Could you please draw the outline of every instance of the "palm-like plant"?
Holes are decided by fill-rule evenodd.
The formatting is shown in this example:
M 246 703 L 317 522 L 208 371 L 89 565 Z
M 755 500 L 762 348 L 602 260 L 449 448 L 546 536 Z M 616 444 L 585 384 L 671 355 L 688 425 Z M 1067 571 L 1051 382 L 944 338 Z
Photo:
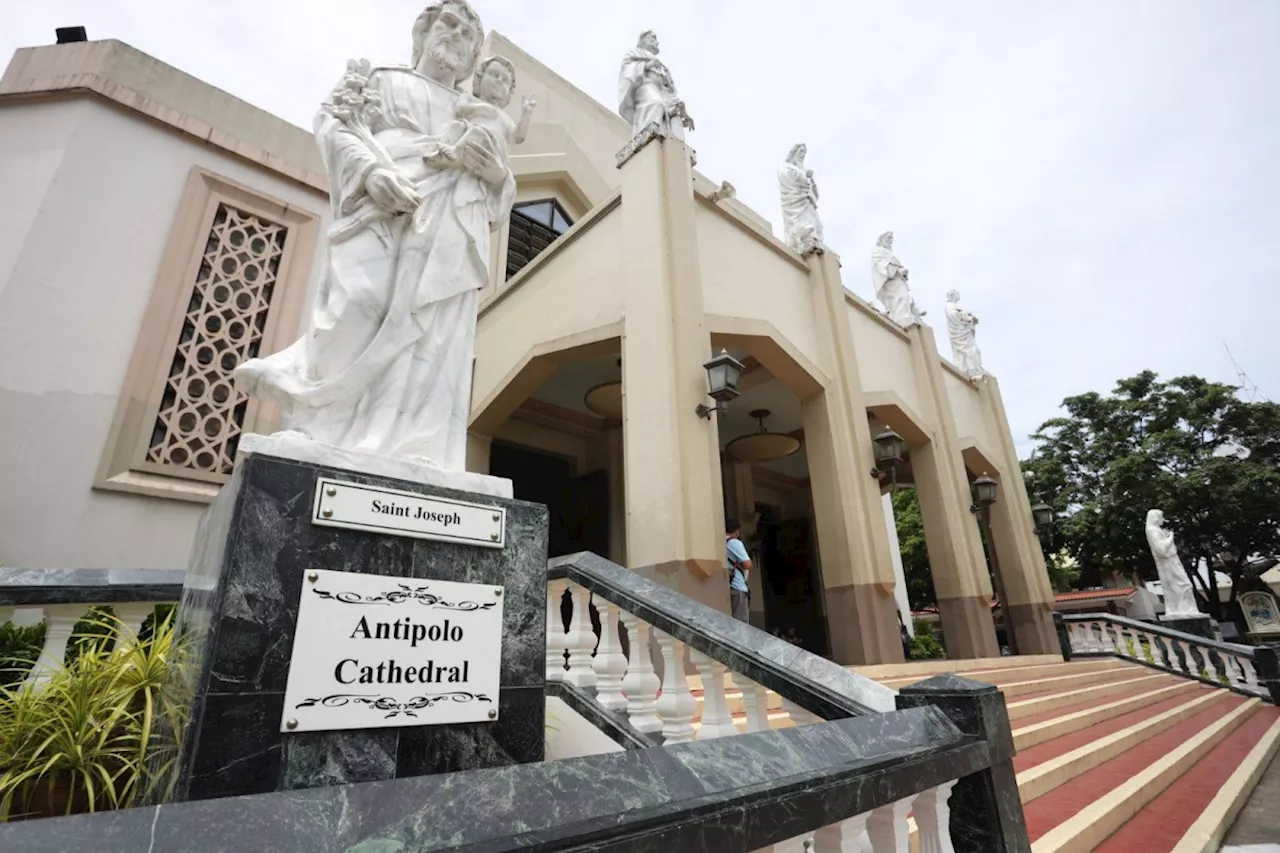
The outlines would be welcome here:
M 177 722 L 167 691 L 167 670 L 173 647 L 173 632 L 170 618 L 158 623 L 149 639 L 141 640 L 113 616 L 101 612 L 93 617 L 104 630 L 83 646 L 79 655 L 40 684 L 26 683 L 0 691 L 0 821 L 15 818 L 120 808 L 134 804 L 152 774 L 166 772 L 176 751 L 171 732 L 181 730 L 169 725 L 156 726 L 157 716 Z

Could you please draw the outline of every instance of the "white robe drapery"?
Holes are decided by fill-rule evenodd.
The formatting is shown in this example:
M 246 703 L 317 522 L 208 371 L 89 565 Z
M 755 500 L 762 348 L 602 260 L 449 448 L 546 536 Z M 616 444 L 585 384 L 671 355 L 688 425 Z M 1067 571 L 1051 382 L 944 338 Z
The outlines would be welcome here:
M 435 169 L 424 162 L 422 155 L 452 119 L 457 93 L 405 67 L 383 67 L 374 70 L 367 87 L 381 96 L 381 112 L 370 128 L 382 152 L 323 108 L 314 125 L 329 179 L 334 219 L 323 274 L 304 338 L 281 352 L 242 365 L 236 376 L 238 388 L 282 407 L 288 427 L 326 444 L 390 456 L 430 460 L 443 469 L 464 470 L 477 292 L 489 279 L 490 228 L 509 214 L 516 184 L 509 168 L 504 182 L 494 187 L 456 168 Z M 364 192 L 365 177 L 374 169 L 387 166 L 387 155 L 424 197 L 415 214 L 387 215 Z
M 953 358 L 957 366 L 971 379 L 980 379 L 986 374 L 982 365 L 981 354 L 976 343 L 976 319 L 971 313 L 953 302 L 948 304 L 946 311 L 949 336 L 951 341 Z
M 784 231 L 787 244 L 794 250 L 802 253 L 821 246 L 823 239 L 823 228 L 817 212 L 817 196 L 813 180 L 802 167 L 787 161 L 778 171 Z
M 1165 608 L 1164 618 L 1197 618 L 1202 616 L 1195 598 L 1194 590 L 1177 551 L 1173 532 L 1162 527 L 1163 515 L 1157 510 L 1151 510 L 1148 515 L 1146 526 L 1146 534 L 1156 565 L 1162 588 Z
M 905 328 L 919 322 L 919 317 L 911 297 L 907 282 L 899 275 L 903 267 L 891 250 L 882 246 L 876 246 L 872 252 L 872 276 L 877 297 L 884 307 L 890 320 Z
M 680 117 L 672 115 L 679 100 L 675 92 L 674 84 L 661 62 L 654 53 L 635 47 L 624 56 L 619 77 L 619 114 L 632 124 L 633 135 L 638 135 L 649 123 L 656 123 L 665 135 L 680 139 L 684 139 L 684 124 Z M 663 69 L 662 73 L 649 69 L 651 63 L 655 63 Z

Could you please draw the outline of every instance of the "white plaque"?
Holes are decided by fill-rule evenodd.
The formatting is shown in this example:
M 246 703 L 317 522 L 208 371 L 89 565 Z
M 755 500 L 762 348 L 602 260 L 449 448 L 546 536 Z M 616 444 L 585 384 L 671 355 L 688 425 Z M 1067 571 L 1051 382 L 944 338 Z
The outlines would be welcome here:
M 311 569 L 304 578 L 285 696 L 281 732 L 362 729 L 496 721 L 498 713 L 503 614 L 503 588 L 498 586 L 415 579 Z
M 411 537 L 497 548 L 505 547 L 505 508 L 439 498 L 430 498 L 414 493 L 323 478 L 318 478 L 313 512 L 313 524 L 392 534 Z

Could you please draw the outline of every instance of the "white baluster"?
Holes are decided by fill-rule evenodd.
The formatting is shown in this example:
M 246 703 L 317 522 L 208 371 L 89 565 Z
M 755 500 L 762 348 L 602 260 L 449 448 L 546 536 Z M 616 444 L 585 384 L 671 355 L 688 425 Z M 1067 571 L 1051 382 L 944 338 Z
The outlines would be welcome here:
M 913 804 L 913 811 L 918 833 L 918 853 L 955 853 L 950 832 L 950 811 L 948 802 L 956 781 L 952 781 L 920 794 Z
M 1081 653 L 1089 651 L 1087 641 L 1084 633 L 1078 623 L 1067 623 L 1069 646 L 1072 651 Z
M 88 608 L 82 604 L 47 605 L 44 609 L 47 625 L 44 643 L 39 656 L 27 677 L 27 682 L 38 685 L 48 680 L 56 670 L 62 666 L 65 660 L 68 644 L 75 626 Z
M 1099 627 L 1103 651 L 1112 653 L 1116 652 L 1116 644 L 1111 632 L 1111 627 L 1109 623 L 1105 622 L 1096 623 Z
M 691 651 L 691 660 L 701 676 L 704 699 L 699 730 L 697 736 L 700 741 L 739 734 L 730 715 L 725 694 L 725 678 L 726 666 L 698 651 Z
M 1157 666 L 1167 666 L 1165 659 L 1160 637 L 1154 634 L 1147 634 L 1146 637 L 1153 664 Z
M 548 581 L 546 623 L 547 636 L 546 653 L 546 681 L 551 682 L 564 682 L 567 667 L 565 657 L 565 653 L 568 648 L 568 635 L 565 630 L 561 611 L 562 597 L 570 582 L 565 579 Z
M 867 831 L 873 853 L 909 853 L 909 829 L 907 821 L 915 795 L 874 810 L 870 814 L 867 825 Z
M 662 733 L 665 745 L 693 741 L 695 729 L 692 722 L 696 709 L 696 702 L 689 689 L 684 666 L 684 644 L 664 632 L 656 631 L 657 640 L 661 649 L 664 665 L 661 694 L 657 703 L 657 710 L 662 722 Z
M 1238 658 L 1233 655 L 1223 653 L 1221 657 L 1225 677 L 1231 686 L 1240 687 L 1244 686 L 1243 672 L 1240 666 Z
M 146 620 L 155 610 L 155 603 L 125 603 L 113 605 L 114 614 L 119 622 L 123 624 L 123 630 L 117 633 L 117 646 L 122 648 L 136 643 Z
M 622 684 L 622 689 L 625 695 L 629 720 L 633 728 L 643 733 L 655 733 L 662 730 L 662 722 L 656 712 L 657 695 L 661 684 L 655 672 L 650 654 L 650 625 L 634 615 L 623 611 L 621 618 L 628 633 L 630 655 L 627 671 Z
M 866 828 L 870 813 L 864 813 L 818 830 L 814 835 L 814 853 L 861 853 L 869 849 L 870 843 Z
M 1200 650 L 1206 675 L 1209 680 L 1220 683 L 1219 674 L 1210 654 L 1209 648 L 1201 648 Z
M 592 653 L 596 644 L 596 638 L 592 628 L 589 611 L 590 592 L 586 588 L 571 583 L 570 588 L 573 599 L 573 617 L 568 634 L 569 664 L 564 681 L 578 688 L 596 687 L 597 678 L 592 666 Z
M 1241 665 L 1245 683 L 1249 687 L 1255 689 L 1259 688 L 1256 671 L 1252 659 L 1245 657 L 1240 657 L 1237 662 Z
M 1199 677 L 1199 670 L 1198 663 L 1192 654 L 1191 649 L 1188 643 L 1184 641 L 1177 641 L 1177 645 L 1181 648 L 1183 656 L 1184 670 L 1187 674 L 1195 677 Z
M 597 678 L 597 702 L 607 710 L 620 711 L 627 707 L 627 702 L 623 694 L 622 686 L 628 663 L 622 651 L 619 633 L 619 608 L 611 602 L 603 601 L 604 607 L 599 609 L 601 628 L 600 640 L 592 666 Z
M 743 691 L 743 703 L 747 718 L 746 731 L 750 732 L 769 731 L 771 726 L 768 716 L 768 692 L 765 687 L 746 680 L 744 676 L 739 676 L 739 681 L 744 684 Z

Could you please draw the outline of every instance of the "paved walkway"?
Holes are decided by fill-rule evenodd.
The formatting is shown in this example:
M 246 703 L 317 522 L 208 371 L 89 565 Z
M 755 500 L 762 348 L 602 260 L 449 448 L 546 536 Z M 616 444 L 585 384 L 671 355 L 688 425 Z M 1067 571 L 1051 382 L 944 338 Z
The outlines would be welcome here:
M 1265 772 L 1228 834 L 1221 853 L 1280 853 L 1280 756 L 1276 756 Z

